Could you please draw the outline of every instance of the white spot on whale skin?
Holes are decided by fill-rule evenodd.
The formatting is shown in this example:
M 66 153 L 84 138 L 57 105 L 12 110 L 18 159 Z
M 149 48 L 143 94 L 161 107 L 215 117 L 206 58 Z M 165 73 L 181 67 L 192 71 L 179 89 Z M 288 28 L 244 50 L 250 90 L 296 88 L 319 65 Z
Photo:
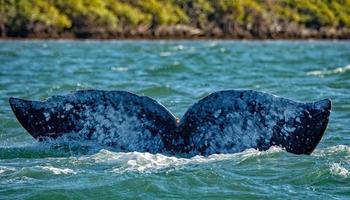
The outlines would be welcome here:
M 50 114 L 45 112 L 43 113 L 46 121 L 49 121 L 50 119 Z
M 70 104 L 66 104 L 64 108 L 66 112 L 67 111 L 68 111 L 72 109 L 74 107 Z
M 221 113 L 221 109 L 218 110 L 214 112 L 214 117 L 217 118 L 218 118 Z
M 296 129 L 297 128 L 293 127 L 286 126 L 286 123 L 283 127 L 285 131 L 286 131 L 290 133 L 295 131 Z
M 77 122 L 84 127 L 78 134 L 83 135 L 89 134 L 92 129 L 91 139 L 97 141 L 98 144 L 112 146 L 116 149 L 120 150 L 135 151 L 143 151 L 158 152 L 162 150 L 164 145 L 159 135 L 153 136 L 149 128 L 154 126 L 152 121 L 142 120 L 145 118 L 137 116 L 138 110 L 137 106 L 133 108 L 134 110 L 129 112 L 136 114 L 130 115 L 125 110 L 125 108 L 121 103 L 117 109 L 111 105 L 92 107 L 86 107 L 80 114 L 80 120 Z

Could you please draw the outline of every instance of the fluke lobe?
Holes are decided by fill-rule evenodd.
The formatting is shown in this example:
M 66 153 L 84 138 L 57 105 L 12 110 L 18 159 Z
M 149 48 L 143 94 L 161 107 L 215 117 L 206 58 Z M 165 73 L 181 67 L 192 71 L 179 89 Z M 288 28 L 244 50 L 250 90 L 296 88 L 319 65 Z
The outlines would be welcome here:
M 274 145 L 283 147 L 286 151 L 297 154 L 311 154 L 321 139 L 327 126 L 331 108 L 331 101 L 327 99 L 312 103 L 302 103 L 279 97 L 267 93 L 250 90 L 227 90 L 213 93 L 191 106 L 179 122 L 166 108 L 156 101 L 146 96 L 140 96 L 124 91 L 83 90 L 65 95 L 53 96 L 45 101 L 31 101 L 14 98 L 9 99 L 12 110 L 23 127 L 37 140 L 54 139 L 64 136 L 70 140 L 92 140 L 101 145 L 108 145 L 119 151 L 133 151 L 159 153 L 198 155 L 208 155 L 218 153 L 235 153 L 250 148 L 265 150 Z

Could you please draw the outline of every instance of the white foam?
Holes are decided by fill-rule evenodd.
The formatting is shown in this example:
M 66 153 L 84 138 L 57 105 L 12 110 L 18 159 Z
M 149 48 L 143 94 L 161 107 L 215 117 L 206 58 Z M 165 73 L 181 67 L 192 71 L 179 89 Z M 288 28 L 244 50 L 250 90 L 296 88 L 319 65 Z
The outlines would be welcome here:
M 334 68 L 336 69 L 322 70 L 318 70 L 307 72 L 307 75 L 312 76 L 321 76 L 321 77 L 325 75 L 339 74 L 344 73 L 350 70 L 350 65 L 347 65 L 343 67 Z
M 221 160 L 229 159 L 237 155 L 232 154 L 214 154 L 208 157 L 197 156 L 190 158 L 181 158 L 172 156 L 168 156 L 161 154 L 157 154 L 134 152 L 129 152 L 125 153 L 121 152 L 113 152 L 106 150 L 102 150 L 94 155 L 84 159 L 91 159 L 95 162 L 100 164 L 104 164 L 117 165 L 111 170 L 114 172 L 136 171 L 137 172 L 152 172 L 156 170 L 160 170 L 168 168 L 180 167 L 189 164 L 194 164 L 203 163 Z
M 180 51 L 184 49 L 185 47 L 182 45 L 178 45 L 176 46 L 172 49 Z
M 170 52 L 161 52 L 160 55 L 162 57 L 167 57 L 173 54 Z
M 346 160 L 350 161 L 350 147 L 345 145 L 337 145 L 322 149 L 316 149 L 316 151 L 311 155 L 316 156 L 322 156 L 320 157 L 331 156 L 329 155 L 333 156 L 340 153 L 344 153 L 346 154 L 345 157 Z
M 12 167 L 2 166 L 0 166 L 0 174 L 8 171 L 15 171 L 16 169 Z
M 264 151 L 260 151 L 255 149 L 248 149 L 244 151 L 241 153 L 237 153 L 237 155 L 240 155 L 240 160 L 241 162 L 254 157 L 261 156 L 265 155 L 279 153 L 279 152 L 283 152 L 286 151 L 282 148 L 278 146 L 271 146 L 268 150 Z
M 112 67 L 111 69 L 112 71 L 125 72 L 129 70 L 129 68 L 127 67 Z
M 343 167 L 338 163 L 332 163 L 330 166 L 330 171 L 333 175 L 340 176 L 346 178 L 350 175 L 350 172 L 344 167 Z
M 113 152 L 106 150 L 102 150 L 92 156 L 79 158 L 79 160 L 84 161 L 92 161 L 98 164 L 103 165 L 109 165 L 113 166 L 111 171 L 117 173 L 122 173 L 126 171 L 139 172 L 145 173 L 157 171 L 167 169 L 177 169 L 185 167 L 188 165 L 202 164 L 221 161 L 228 160 L 235 160 L 238 162 L 254 157 L 284 151 L 278 147 L 272 147 L 268 150 L 263 152 L 253 149 L 248 149 L 242 152 L 233 154 L 213 154 L 207 157 L 201 156 L 196 156 L 189 158 L 183 158 L 172 156 L 168 156 L 161 154 L 157 154 L 134 152 L 129 152 L 125 153 L 121 152 Z
M 51 166 L 42 166 L 44 167 L 40 167 L 43 169 L 51 172 L 56 175 L 63 174 L 75 174 L 77 173 L 73 170 L 68 168 L 58 168 Z

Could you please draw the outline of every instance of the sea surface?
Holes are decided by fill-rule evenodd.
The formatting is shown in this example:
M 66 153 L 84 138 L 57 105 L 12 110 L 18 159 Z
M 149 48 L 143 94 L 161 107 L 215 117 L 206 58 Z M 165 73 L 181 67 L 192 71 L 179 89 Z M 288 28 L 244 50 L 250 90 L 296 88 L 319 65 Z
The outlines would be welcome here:
M 164 199 L 350 199 L 350 41 L 96 41 L 92 40 L 82 41 L 9 40 L 0 42 L 0 199 Z M 180 118 L 192 104 L 214 91 L 230 89 L 253 89 L 304 102 L 320 100 L 326 98 L 332 99 L 333 107 L 328 127 L 324 136 L 317 148 L 311 155 L 294 155 L 275 146 L 264 152 L 250 149 L 234 154 L 212 155 L 208 157 L 197 156 L 190 158 L 180 158 L 157 154 L 134 152 L 116 152 L 111 149 L 84 145 L 77 143 L 62 147 L 58 144 L 40 143 L 34 140 L 18 123 L 8 104 L 8 97 L 17 97 L 26 99 L 41 100 L 56 94 L 63 94 L 83 89 L 126 90 L 137 94 L 150 96 L 164 105 L 173 113 Z

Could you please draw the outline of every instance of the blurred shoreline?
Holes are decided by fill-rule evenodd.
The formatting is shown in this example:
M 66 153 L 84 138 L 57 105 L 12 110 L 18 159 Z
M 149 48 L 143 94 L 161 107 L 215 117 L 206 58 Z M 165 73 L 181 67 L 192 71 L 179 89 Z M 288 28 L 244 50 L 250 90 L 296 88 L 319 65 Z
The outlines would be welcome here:
M 272 33 L 270 32 L 260 33 L 252 33 L 248 31 L 240 31 L 229 34 L 218 34 L 208 33 L 194 34 L 189 31 L 178 31 L 175 24 L 175 26 L 162 27 L 164 31 L 158 31 L 148 30 L 144 32 L 131 33 L 111 32 L 82 32 L 78 33 L 74 32 L 52 33 L 47 33 L 43 32 L 37 33 L 29 33 L 25 35 L 4 35 L 0 36 L 0 40 L 23 39 L 61 39 L 82 40 L 86 39 L 109 40 L 350 40 L 350 28 L 337 29 L 325 27 L 319 30 L 304 28 L 299 28 L 289 32 L 285 31 Z M 189 26 L 187 30 L 191 30 Z
M 215 1 L 209 0 L 48 0 L 6 0 L 0 2 L 0 38 L 59 39 L 140 39 L 156 40 L 169 39 L 256 39 L 260 40 L 271 39 L 350 39 L 350 0 L 336 0 L 332 1 L 324 0 L 313 1 L 309 0 L 283 0 L 279 1 L 271 0 L 219 0 Z

